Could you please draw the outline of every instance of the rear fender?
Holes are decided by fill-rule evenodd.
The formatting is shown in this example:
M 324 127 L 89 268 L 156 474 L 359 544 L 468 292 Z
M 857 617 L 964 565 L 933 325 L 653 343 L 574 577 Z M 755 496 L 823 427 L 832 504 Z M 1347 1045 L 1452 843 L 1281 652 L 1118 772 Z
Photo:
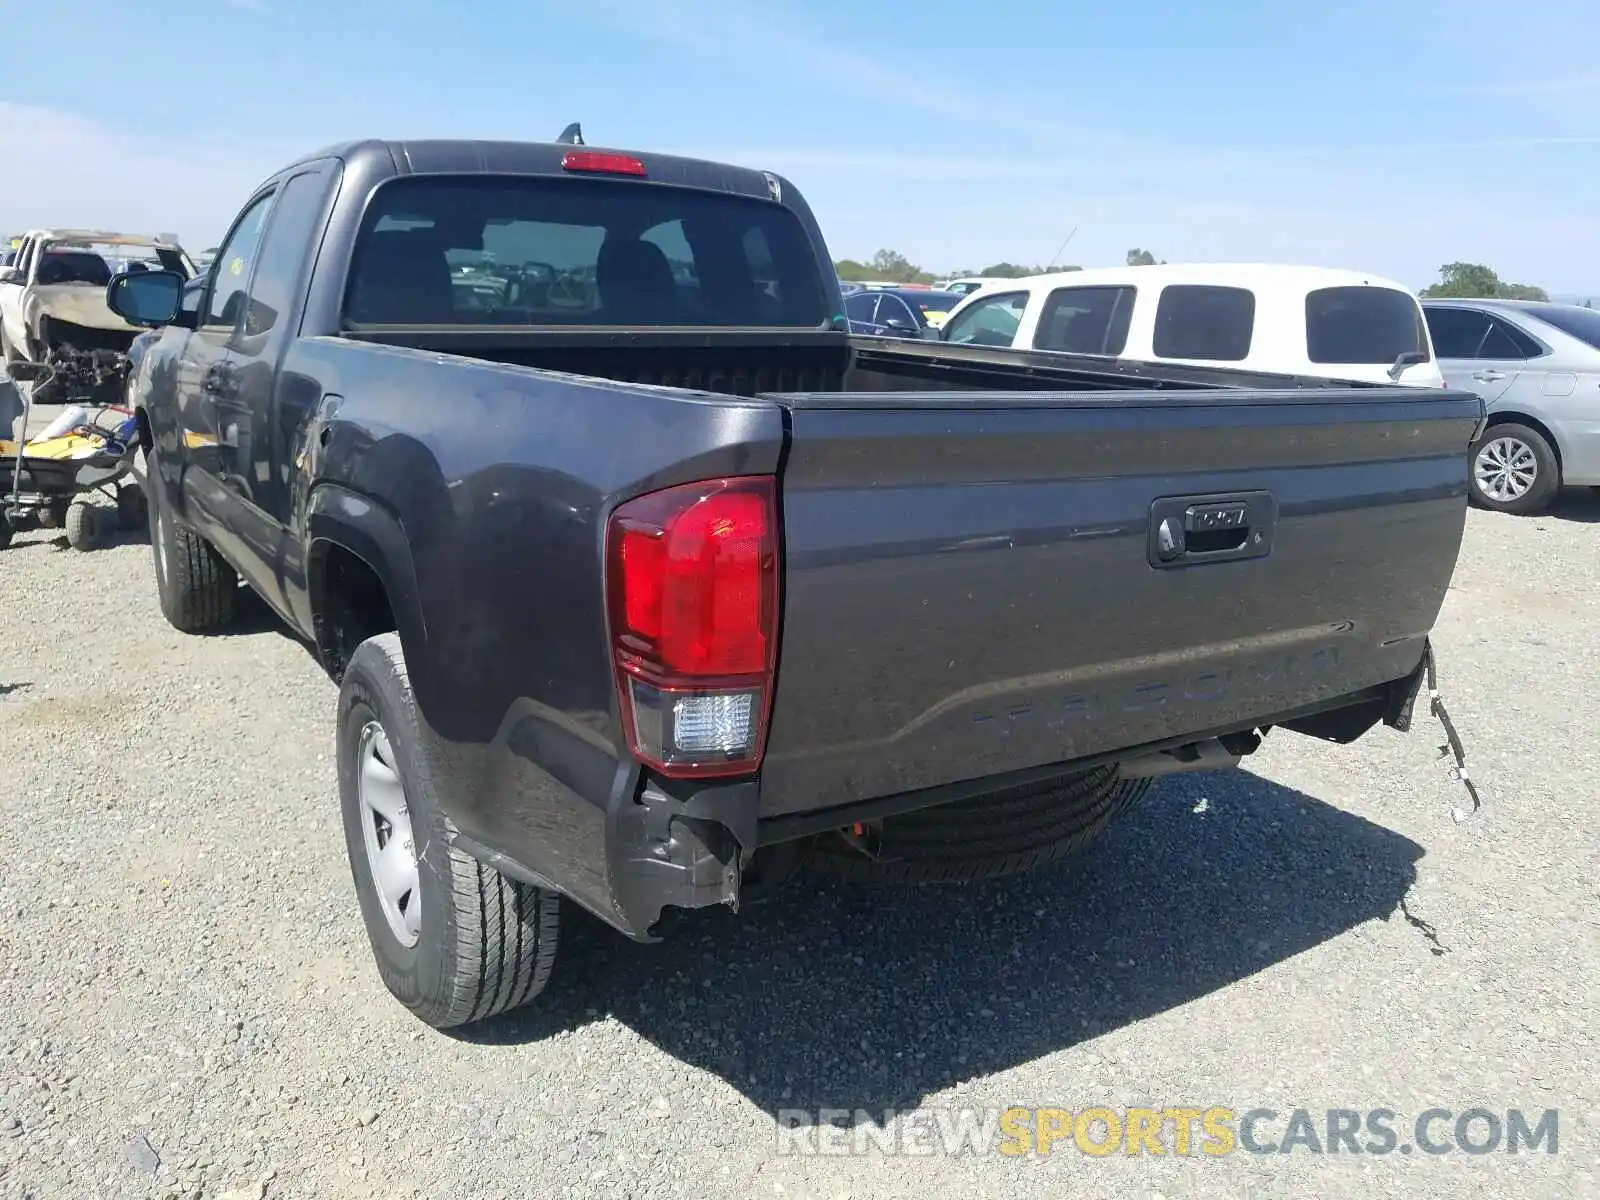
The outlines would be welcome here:
M 368 565 L 383 585 L 404 651 L 413 686 L 420 699 L 427 693 L 425 645 L 428 633 L 420 604 L 414 561 L 403 529 L 394 513 L 366 497 L 335 484 L 321 484 L 310 495 L 305 512 L 307 556 L 306 591 L 289 599 L 298 625 L 315 632 L 319 605 L 317 566 L 320 558 L 334 545 L 344 548 Z

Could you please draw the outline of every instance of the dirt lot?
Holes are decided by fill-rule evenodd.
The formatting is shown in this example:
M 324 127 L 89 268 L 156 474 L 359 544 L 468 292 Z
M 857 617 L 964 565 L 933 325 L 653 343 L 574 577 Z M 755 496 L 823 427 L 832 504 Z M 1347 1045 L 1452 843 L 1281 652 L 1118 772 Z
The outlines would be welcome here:
M 645 948 L 579 925 L 543 1006 L 457 1038 L 424 1029 L 387 998 L 371 965 L 348 880 L 330 761 L 333 685 L 256 604 L 229 636 L 184 638 L 160 620 L 143 540 L 84 555 L 34 533 L 0 556 L 0 609 L 7 634 L 0 688 L 0 1195 L 12 1197 L 768 1196 L 835 1197 L 1599 1195 L 1600 931 L 1596 806 L 1600 790 L 1600 503 L 1582 494 L 1536 520 L 1471 514 L 1466 551 L 1438 634 L 1443 686 L 1489 801 L 1481 820 L 1457 828 L 1448 810 L 1463 797 L 1437 758 L 1438 726 L 1378 732 L 1349 750 L 1276 734 L 1246 772 L 1167 781 L 1085 861 L 999 884 L 902 892 L 808 878 L 771 904 L 683 920 L 673 942 Z M 1279 1141 L 1292 1108 L 1394 1109 L 1402 1136 L 1424 1109 L 1559 1110 L 1559 1152 L 1165 1155 L 1085 1156 L 1067 1138 L 1048 1157 L 778 1156 L 774 1116 L 785 1109 L 1016 1105 L 1270 1108 L 1281 1114 L 1256 1136 Z

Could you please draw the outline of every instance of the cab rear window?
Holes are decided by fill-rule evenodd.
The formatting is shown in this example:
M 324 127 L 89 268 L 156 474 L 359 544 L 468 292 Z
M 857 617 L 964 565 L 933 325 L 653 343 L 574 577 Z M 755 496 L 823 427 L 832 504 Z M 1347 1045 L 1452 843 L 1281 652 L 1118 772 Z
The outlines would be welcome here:
M 355 252 L 345 299 L 346 322 L 363 325 L 626 326 L 823 326 L 830 318 L 811 240 L 792 211 L 768 200 L 628 181 L 535 177 L 437 176 L 392 181 L 374 193 Z
M 1317 364 L 1392 365 L 1402 354 L 1421 353 L 1429 361 L 1428 343 L 1420 307 L 1409 294 L 1392 288 L 1354 285 L 1318 289 L 1308 293 L 1305 302 L 1307 353 L 1310 361 Z

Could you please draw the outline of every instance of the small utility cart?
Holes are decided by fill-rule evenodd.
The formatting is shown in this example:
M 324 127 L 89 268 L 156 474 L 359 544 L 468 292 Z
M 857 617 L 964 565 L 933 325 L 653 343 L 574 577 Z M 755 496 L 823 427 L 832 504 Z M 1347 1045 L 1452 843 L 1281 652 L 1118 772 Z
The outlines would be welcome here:
M 29 439 L 26 434 L 34 389 L 50 379 L 51 366 L 16 361 L 7 365 L 7 378 L 0 386 L 14 389 L 20 398 L 21 418 L 18 438 L 0 437 L 0 549 L 7 548 L 16 532 L 38 528 L 62 528 L 72 548 L 85 551 L 101 545 L 109 529 L 111 510 L 91 501 L 96 492 L 114 501 L 118 525 L 136 528 L 146 520 L 143 490 L 131 477 L 137 443 L 135 418 L 130 409 L 112 407 L 93 410 L 73 406 L 41 433 Z

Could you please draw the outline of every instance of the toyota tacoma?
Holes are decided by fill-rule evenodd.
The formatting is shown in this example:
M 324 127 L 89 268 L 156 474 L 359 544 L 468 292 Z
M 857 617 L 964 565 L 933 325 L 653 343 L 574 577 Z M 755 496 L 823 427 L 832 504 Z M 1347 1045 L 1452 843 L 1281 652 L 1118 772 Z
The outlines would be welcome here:
M 160 270 L 118 276 L 107 300 L 131 324 L 153 328 L 128 387 L 146 458 L 156 585 L 164 616 L 181 631 L 225 625 L 248 584 L 312 647 L 337 684 L 337 772 L 347 848 L 362 916 L 383 981 L 420 1019 L 440 1027 L 481 1019 L 532 999 L 551 977 L 563 904 L 577 904 L 634 939 L 654 939 L 664 910 L 740 904 L 773 889 L 803 862 L 871 878 L 955 880 L 1017 872 L 1085 846 L 1163 773 L 1235 765 L 1274 727 L 1340 743 L 1408 720 L 1464 531 L 1467 448 L 1483 416 L 1478 399 L 1458 393 L 851 336 L 825 240 L 790 181 L 762 170 L 567 143 L 363 142 L 313 153 L 272 176 L 247 200 L 201 285 Z

